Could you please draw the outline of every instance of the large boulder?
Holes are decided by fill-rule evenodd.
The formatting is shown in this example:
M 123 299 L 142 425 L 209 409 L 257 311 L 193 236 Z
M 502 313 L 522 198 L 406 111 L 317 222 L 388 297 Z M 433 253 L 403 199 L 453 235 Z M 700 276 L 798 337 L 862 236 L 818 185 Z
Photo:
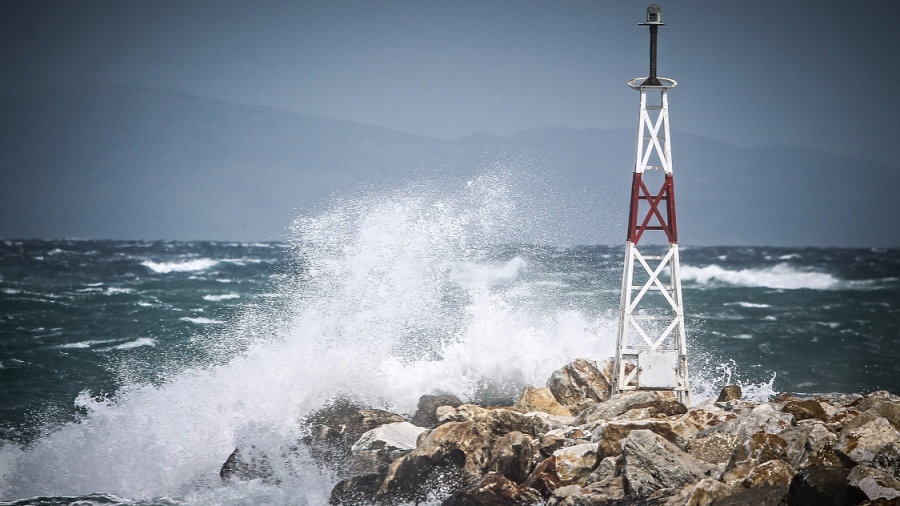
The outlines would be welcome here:
M 519 398 L 513 406 L 525 412 L 533 412 L 535 411 L 547 413 L 553 415 L 566 417 L 571 415 L 571 410 L 558 402 L 551 391 L 548 387 L 536 388 L 528 384 Z
M 542 497 L 533 489 L 517 486 L 514 482 L 503 476 L 496 473 L 489 473 L 474 483 L 455 492 L 442 502 L 440 506 L 514 506 L 540 503 Z
M 560 484 L 559 476 L 556 471 L 556 457 L 552 455 L 536 465 L 532 472 L 523 484 L 523 486 L 537 490 L 543 498 L 549 497 Z
M 797 473 L 790 484 L 787 497 L 787 506 L 845 506 L 849 504 L 857 504 L 866 499 L 864 495 L 850 488 L 846 481 L 851 470 L 838 466 L 818 466 L 805 469 Z
M 763 485 L 737 491 L 733 494 L 715 501 L 711 503 L 711 506 L 784 506 L 786 498 L 788 494 L 788 487 L 783 485 Z
M 644 498 L 661 489 L 679 488 L 709 476 L 713 470 L 712 466 L 693 458 L 662 437 L 648 430 L 634 430 L 622 441 L 622 474 L 624 478 L 628 495 L 633 498 Z
M 611 377 L 606 375 L 601 371 L 601 367 L 607 368 L 606 364 L 599 366 L 595 361 L 579 358 L 554 372 L 547 382 L 547 386 L 557 401 L 562 405 L 567 407 L 573 415 L 577 414 L 585 408 L 597 402 L 608 400 L 611 387 Z
M 604 402 L 593 405 L 579 414 L 576 423 L 581 424 L 586 424 L 623 418 L 634 419 L 684 414 L 688 411 L 684 405 L 673 398 L 650 391 L 629 391 L 614 395 Z
M 784 487 L 785 494 L 795 474 L 794 470 L 788 463 L 783 460 L 769 460 L 752 469 L 742 483 L 744 488 L 749 488 L 767 486 L 775 486 Z
M 333 506 L 356 506 L 364 504 L 371 504 L 374 496 L 382 483 L 384 479 L 384 474 L 372 473 L 347 478 L 338 482 L 332 490 L 329 500 L 329 504 Z
M 502 435 L 513 431 L 517 431 L 533 436 L 537 436 L 551 429 L 548 423 L 541 417 L 528 414 L 512 409 L 500 407 L 486 408 L 470 404 L 466 404 L 456 407 L 444 406 L 437 408 L 437 416 L 439 423 L 467 421 L 472 421 L 486 428 L 496 435 Z
M 624 479 L 621 475 L 616 477 L 610 477 L 600 481 L 588 484 L 582 491 L 585 500 L 578 502 L 578 506 L 599 505 L 604 505 L 608 504 L 612 505 L 625 504 L 626 498 Z
M 490 469 L 516 483 L 522 483 L 527 479 L 534 465 L 535 451 L 535 440 L 519 431 L 512 431 L 497 439 L 492 448 L 492 460 Z
M 406 421 L 402 416 L 378 409 L 364 408 L 346 399 L 339 399 L 301 420 L 301 426 L 307 434 L 300 440 L 309 447 L 310 454 L 320 465 L 345 477 L 348 471 L 346 464 L 351 458 L 351 448 L 363 434 L 384 424 L 402 422 Z
M 427 430 L 404 421 L 385 424 L 366 432 L 351 446 L 352 460 L 350 465 L 352 474 L 366 474 L 376 472 L 383 472 L 391 462 L 415 449 L 418 437 Z
M 392 499 L 417 501 L 426 497 L 430 487 L 439 484 L 443 486 L 463 486 L 473 483 L 486 473 L 490 460 L 490 446 L 491 434 L 487 429 L 472 421 L 445 423 L 428 432 L 416 449 L 391 463 L 386 476 L 375 497 L 384 500 Z
M 681 489 L 667 500 L 664 506 L 709 506 L 718 500 L 724 499 L 732 495 L 732 489 L 723 483 L 711 478 L 704 478 L 698 482 L 688 485 Z
M 873 459 L 872 466 L 882 470 L 890 474 L 896 478 L 900 479 L 900 444 L 892 441 L 882 448 Z
M 259 450 L 256 446 L 252 445 L 246 448 L 239 448 L 234 450 L 229 456 L 221 467 L 219 475 L 223 481 L 236 480 L 247 481 L 258 479 L 266 483 L 273 483 L 276 481 L 273 471 L 272 464 L 268 455 Z
M 718 396 L 716 400 L 717 403 L 725 403 L 730 402 L 736 400 L 740 400 L 742 396 L 742 388 L 738 385 L 728 385 L 723 387 Z
M 688 450 L 689 454 L 695 458 L 711 464 L 728 463 L 739 443 L 739 437 L 735 434 L 727 432 L 716 432 L 699 436 L 689 442 Z
M 580 485 L 584 484 L 585 480 L 598 465 L 601 459 L 598 453 L 598 445 L 595 443 L 586 443 L 566 447 L 555 451 L 553 455 L 556 459 L 556 471 L 559 478 L 559 482 L 561 486 L 572 485 Z
M 687 443 L 681 436 L 674 431 L 672 421 L 651 419 L 649 420 L 615 420 L 601 424 L 595 432 L 592 440 L 599 443 L 600 453 L 603 457 L 616 456 L 622 454 L 621 441 L 625 438 L 634 430 L 649 430 L 683 449 Z
M 449 406 L 456 407 L 462 405 L 462 401 L 455 396 L 451 395 L 422 395 L 418 401 L 417 410 L 410 422 L 417 426 L 429 428 L 435 427 L 438 423 L 436 412 L 437 408 L 444 406 Z
M 866 466 L 860 465 L 854 468 L 849 474 L 847 478 L 847 482 L 850 487 L 857 490 L 866 496 L 868 500 L 883 499 L 893 499 L 900 498 L 900 480 L 895 479 L 893 476 L 881 470 Z
M 806 400 L 793 400 L 784 404 L 781 412 L 789 413 L 794 416 L 797 421 L 809 419 L 824 421 L 828 420 L 829 416 L 820 403 L 815 400 L 808 399 Z
M 878 418 L 859 427 L 849 430 L 845 429 L 841 433 L 840 439 L 834 448 L 836 452 L 857 464 L 870 465 L 876 456 L 887 444 L 900 442 L 900 434 L 886 418 Z

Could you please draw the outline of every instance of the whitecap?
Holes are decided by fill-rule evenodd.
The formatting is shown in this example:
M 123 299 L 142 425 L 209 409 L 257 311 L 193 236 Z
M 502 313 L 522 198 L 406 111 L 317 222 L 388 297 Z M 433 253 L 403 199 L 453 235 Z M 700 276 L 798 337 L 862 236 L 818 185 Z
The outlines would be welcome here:
M 183 317 L 178 320 L 185 321 L 196 324 L 223 324 L 223 321 L 208 318 L 200 317 L 195 318 L 187 317 Z
M 730 270 L 714 264 L 702 268 L 687 266 L 682 266 L 681 271 L 683 280 L 695 281 L 700 284 L 711 284 L 715 282 L 748 287 L 765 287 L 779 289 L 827 289 L 834 288 L 838 283 L 838 279 L 826 273 L 801 271 L 782 263 L 765 269 L 752 269 Z
M 758 303 L 747 302 L 743 301 L 731 303 L 726 303 L 723 305 L 730 306 L 735 306 L 735 305 L 746 308 L 767 308 L 772 307 L 768 304 Z
M 68 343 L 55 346 L 55 348 L 64 349 L 87 349 L 92 347 L 96 345 L 106 344 L 117 341 L 115 340 L 89 340 L 73 343 Z
M 157 273 L 188 272 L 205 270 L 219 263 L 220 261 L 204 258 L 177 262 L 161 262 L 159 263 L 148 260 L 140 263 Z
M 203 299 L 214 302 L 226 300 L 235 299 L 240 297 L 240 295 L 232 292 L 232 293 L 217 295 L 207 295 L 203 296 Z
M 126 350 L 146 346 L 155 347 L 157 343 L 154 339 L 148 338 L 139 338 L 134 340 L 123 343 L 113 347 L 110 349 L 119 350 Z
M 106 291 L 107 294 L 124 293 L 129 293 L 134 292 L 134 289 L 130 288 L 114 287 L 108 287 Z

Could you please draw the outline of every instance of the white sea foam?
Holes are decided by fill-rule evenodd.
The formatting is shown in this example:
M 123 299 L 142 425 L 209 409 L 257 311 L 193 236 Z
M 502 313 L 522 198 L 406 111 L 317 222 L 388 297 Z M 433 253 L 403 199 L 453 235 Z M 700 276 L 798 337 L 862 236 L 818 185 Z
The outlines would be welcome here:
M 130 288 L 118 287 L 108 287 L 106 291 L 107 294 L 130 293 L 134 292 L 134 289 Z
M 215 302 L 220 301 L 240 298 L 240 295 L 232 292 L 232 293 L 216 295 L 207 295 L 203 296 L 203 299 Z
M 140 263 L 157 273 L 187 272 L 200 271 L 208 269 L 219 263 L 219 261 L 205 258 L 174 262 L 155 262 L 150 260 L 146 260 Z
M 63 344 L 56 346 L 56 348 L 65 349 L 86 349 L 98 345 L 102 344 L 106 344 L 117 341 L 115 340 L 89 340 L 73 343 L 69 343 Z
M 183 317 L 178 320 L 186 321 L 192 323 L 201 325 L 212 324 L 222 324 L 226 322 L 218 320 L 202 317 L 194 317 L 196 318 L 188 317 Z
M 751 287 L 765 287 L 779 289 L 828 289 L 836 287 L 839 283 L 838 279 L 826 273 L 800 271 L 786 264 L 778 264 L 772 267 L 761 269 L 728 270 L 714 264 L 705 267 L 681 266 L 682 280 L 689 281 L 694 281 L 700 284 L 720 283 Z
M 741 301 L 737 302 L 731 303 L 726 303 L 723 305 L 730 306 L 735 305 L 746 308 L 767 308 L 772 307 L 768 304 L 756 303 Z
M 139 338 L 131 341 L 126 342 L 113 347 L 112 349 L 119 350 L 126 350 L 146 346 L 154 347 L 157 344 L 155 340 L 151 338 Z

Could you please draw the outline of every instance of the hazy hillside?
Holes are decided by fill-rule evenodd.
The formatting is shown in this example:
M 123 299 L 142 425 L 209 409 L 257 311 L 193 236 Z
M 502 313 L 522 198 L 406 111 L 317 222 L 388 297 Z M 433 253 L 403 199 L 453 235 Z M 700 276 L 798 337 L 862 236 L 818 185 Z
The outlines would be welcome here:
M 281 239 L 292 216 L 321 207 L 329 195 L 358 187 L 393 187 L 418 178 L 441 179 L 446 185 L 460 184 L 486 166 L 502 162 L 529 180 L 522 200 L 548 207 L 544 219 L 530 226 L 559 229 L 558 240 L 583 243 L 621 243 L 634 151 L 634 132 L 540 128 L 505 138 L 477 134 L 451 143 L 367 126 L 263 108 L 234 105 L 166 91 L 120 87 L 82 87 L 0 98 L 0 238 L 49 237 L 254 240 Z M 684 244 L 739 244 L 900 246 L 900 225 L 891 219 L 893 193 L 900 185 L 900 170 L 798 148 L 740 148 L 678 132 L 676 123 L 672 134 L 681 239 Z

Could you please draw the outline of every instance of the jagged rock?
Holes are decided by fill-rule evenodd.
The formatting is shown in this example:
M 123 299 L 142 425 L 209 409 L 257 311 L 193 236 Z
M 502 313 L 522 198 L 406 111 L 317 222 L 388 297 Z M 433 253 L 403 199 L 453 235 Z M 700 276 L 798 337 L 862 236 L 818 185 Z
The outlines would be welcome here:
M 812 400 L 799 400 L 786 402 L 781 412 L 789 413 L 794 416 L 797 421 L 801 420 L 812 419 L 826 421 L 829 417 L 819 402 Z
M 806 452 L 806 443 L 814 426 L 805 426 L 790 427 L 785 429 L 777 435 L 784 440 L 786 444 L 785 453 L 785 459 L 793 468 L 798 468 Z
M 852 489 L 845 483 L 850 471 L 844 467 L 831 466 L 818 466 L 805 469 L 796 474 L 789 487 L 787 498 L 787 506 L 844 506 L 850 504 L 857 504 L 867 498 L 858 491 Z
M 621 455 L 621 442 L 632 430 L 649 430 L 659 435 L 680 448 L 684 448 L 687 442 L 673 430 L 672 423 L 666 420 L 614 420 L 600 425 L 591 440 L 599 443 L 600 454 L 604 457 Z
M 871 464 L 879 451 L 891 442 L 900 443 L 900 432 L 894 429 L 888 420 L 884 418 L 878 418 L 855 429 L 842 431 L 839 441 L 835 446 L 835 451 L 851 460 L 857 464 Z
M 872 467 L 883 470 L 896 478 L 900 478 L 900 444 L 892 441 L 882 448 L 875 456 L 872 463 Z
M 601 460 L 597 466 L 585 480 L 585 486 L 589 485 L 593 483 L 601 482 L 608 479 L 615 477 L 617 468 L 617 458 L 613 457 L 606 457 Z
M 449 406 L 456 407 L 462 405 L 462 401 L 455 396 L 451 395 L 422 395 L 419 399 L 416 412 L 410 422 L 417 426 L 429 428 L 435 427 L 438 423 L 436 412 L 437 408 L 443 406 Z
M 725 461 L 724 456 L 730 449 L 736 453 L 742 445 L 747 444 L 754 435 L 762 432 L 768 434 L 778 434 L 788 427 L 793 426 L 794 416 L 777 410 L 766 402 L 753 408 L 746 415 L 725 421 L 698 433 L 694 439 L 689 443 L 692 455 L 707 462 L 718 463 Z M 729 454 L 728 460 L 733 461 L 733 454 Z
M 786 492 L 795 474 L 794 470 L 788 463 L 783 460 L 769 460 L 752 469 L 744 480 L 742 484 L 745 488 L 757 487 L 766 485 L 779 486 L 783 486 Z
M 532 438 L 517 431 L 513 431 L 503 436 L 495 442 L 492 450 L 493 460 L 491 464 L 491 469 L 501 475 L 516 483 L 522 483 L 527 479 L 532 469 L 535 453 L 534 442 Z
M 600 458 L 598 454 L 598 446 L 596 443 L 579 444 L 559 449 L 552 454 L 556 459 L 556 472 L 559 478 L 559 483 L 563 486 L 576 484 L 579 485 L 584 484 L 585 480 L 597 466 L 600 462 Z
M 548 506 L 574 506 L 579 503 L 580 503 L 584 496 L 582 489 L 576 485 L 569 485 L 565 486 L 562 486 L 553 491 L 553 495 L 547 503 Z
M 362 408 L 346 399 L 339 399 L 303 419 L 300 426 L 305 427 L 307 434 L 300 440 L 309 446 L 310 455 L 325 467 L 343 476 L 348 471 L 345 465 L 351 457 L 351 446 L 366 432 L 384 424 L 406 421 L 402 416 L 377 409 Z
M 533 436 L 537 436 L 551 429 L 541 417 L 527 414 L 508 408 L 485 408 L 470 404 L 465 404 L 457 407 L 445 406 L 437 408 L 437 415 L 439 423 L 466 421 L 471 421 L 479 424 L 487 428 L 496 435 L 502 435 L 514 431 L 518 431 Z
M 585 506 L 622 504 L 626 499 L 624 479 L 622 476 L 608 478 L 588 485 L 582 489 L 583 498 L 577 502 L 577 506 Z
M 558 402 L 548 387 L 536 388 L 527 384 L 523 393 L 513 406 L 525 412 L 530 412 L 537 411 L 551 414 L 552 415 L 568 417 L 572 414 L 569 409 Z
M 554 415 L 540 411 L 532 411 L 524 413 L 526 416 L 538 418 L 542 420 L 552 429 L 566 429 L 575 424 L 576 417 L 572 416 L 564 416 Z
M 872 500 L 881 498 L 886 499 L 892 499 L 900 497 L 900 482 L 891 475 L 881 470 L 866 466 L 860 465 L 853 468 L 847 478 L 847 482 L 850 487 L 858 490 L 865 495 L 867 499 Z
M 723 387 L 718 396 L 716 400 L 717 403 L 723 403 L 735 400 L 741 399 L 742 395 L 742 388 L 738 385 L 728 385 Z
M 540 454 L 546 458 L 552 455 L 557 450 L 568 444 L 574 443 L 566 437 L 564 431 L 560 429 L 555 429 L 541 435 L 538 437 Z
M 360 438 L 351 448 L 352 456 L 350 468 L 352 474 L 367 474 L 375 472 L 382 472 L 385 467 L 398 458 L 408 453 L 416 447 L 418 437 L 427 430 L 407 422 L 397 422 L 386 424 L 366 432 Z
M 686 407 L 676 400 L 666 398 L 650 391 L 629 391 L 614 395 L 604 402 L 593 405 L 579 414 L 576 423 L 583 425 L 601 421 L 607 421 L 616 419 L 627 413 L 636 411 L 641 417 L 664 416 L 669 416 L 687 413 Z M 629 419 L 636 419 L 634 415 Z
M 246 481 L 259 479 L 267 483 L 274 483 L 273 469 L 269 457 L 252 445 L 248 448 L 243 449 L 239 448 L 234 450 L 229 456 L 220 469 L 220 476 L 222 480 L 229 480 L 236 479 Z
M 667 500 L 664 506 L 710 506 L 714 501 L 726 498 L 732 494 L 732 490 L 725 484 L 710 478 L 704 478 L 698 482 L 685 487 Z
M 577 414 L 591 404 L 608 400 L 611 386 L 610 376 L 605 376 L 595 361 L 579 358 L 554 372 L 547 382 L 547 386 L 556 400 L 562 405 L 568 408 L 573 415 Z
M 855 405 L 859 411 L 863 412 L 876 407 L 884 403 L 900 403 L 900 396 L 895 395 L 887 391 L 882 390 L 873 392 L 863 397 L 856 402 Z
M 534 469 L 530 475 L 523 484 L 523 487 L 536 489 L 543 497 L 549 497 L 552 493 L 559 485 L 559 478 L 556 471 L 556 457 L 552 455 L 539 463 Z
M 762 485 L 734 492 L 734 494 L 713 502 L 710 506 L 781 506 L 785 504 L 785 500 L 788 494 L 788 485 Z
M 469 484 L 480 478 L 486 472 L 489 462 L 489 452 L 490 434 L 488 430 L 472 421 L 448 422 L 437 427 L 427 434 L 416 449 L 393 462 L 389 467 L 385 478 L 376 495 L 380 500 L 395 497 L 406 499 L 420 499 L 428 494 L 428 480 L 439 481 L 460 486 Z
M 695 458 L 711 464 L 717 464 L 729 462 L 739 442 L 738 435 L 727 432 L 717 432 L 702 437 L 698 436 L 697 438 L 690 441 L 688 450 L 690 455 Z
M 454 493 L 440 504 L 443 506 L 511 506 L 540 503 L 541 498 L 537 491 L 524 487 L 520 487 L 505 477 L 495 473 L 489 473 L 474 483 Z
M 737 445 L 728 466 L 730 469 L 737 463 L 743 461 L 751 460 L 757 463 L 762 463 L 772 460 L 786 458 L 786 452 L 787 444 L 783 439 L 776 435 L 761 431 L 751 436 L 748 440 Z
M 835 466 L 842 465 L 841 460 L 834 448 L 837 443 L 837 436 L 821 424 L 813 425 L 807 438 L 803 454 L 799 463 L 795 468 L 799 469 L 812 466 Z
M 349 478 L 343 480 L 337 483 L 330 494 L 329 504 L 333 506 L 355 506 L 363 504 L 371 504 L 373 498 L 384 479 L 384 474 L 373 473 Z
M 704 407 L 698 407 L 692 409 L 676 420 L 672 427 L 675 432 L 681 437 L 686 440 L 691 440 L 700 433 L 705 431 L 721 423 L 738 418 L 737 413 L 719 408 L 709 404 Z
M 690 456 L 668 441 L 648 430 L 634 430 L 623 440 L 622 449 L 623 475 L 625 479 L 626 489 L 629 497 L 636 498 L 646 497 L 658 490 L 666 488 L 680 487 L 709 476 L 713 467 Z

